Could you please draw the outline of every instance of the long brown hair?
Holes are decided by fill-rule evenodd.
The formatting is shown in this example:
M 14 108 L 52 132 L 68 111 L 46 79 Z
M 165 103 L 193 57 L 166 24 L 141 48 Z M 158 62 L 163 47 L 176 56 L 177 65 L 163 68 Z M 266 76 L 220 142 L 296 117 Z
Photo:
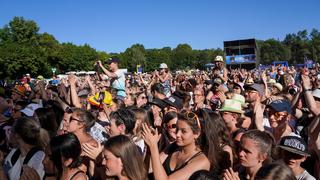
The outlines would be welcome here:
M 127 176 L 129 179 L 134 180 L 143 180 L 147 179 L 147 172 L 144 166 L 142 154 L 139 152 L 138 148 L 130 139 L 130 138 L 124 135 L 120 135 L 112 137 L 104 144 L 104 148 L 112 153 L 112 154 L 121 159 L 123 166 L 122 175 Z

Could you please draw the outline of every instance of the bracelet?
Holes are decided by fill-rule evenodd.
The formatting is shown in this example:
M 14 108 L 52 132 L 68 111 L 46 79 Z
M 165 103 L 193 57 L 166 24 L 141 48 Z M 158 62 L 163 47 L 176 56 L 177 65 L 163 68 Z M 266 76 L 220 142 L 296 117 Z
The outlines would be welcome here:
M 311 89 L 305 89 L 304 92 L 311 91 L 313 90 Z

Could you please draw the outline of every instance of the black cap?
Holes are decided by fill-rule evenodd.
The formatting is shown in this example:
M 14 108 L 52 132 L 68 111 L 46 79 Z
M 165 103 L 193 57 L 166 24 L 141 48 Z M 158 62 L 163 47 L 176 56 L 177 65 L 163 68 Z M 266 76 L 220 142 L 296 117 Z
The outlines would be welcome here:
M 306 142 L 301 138 L 297 136 L 284 136 L 286 137 L 282 137 L 279 145 L 277 146 L 282 149 L 290 152 L 296 154 L 304 156 L 310 156 L 308 152 L 308 147 Z
M 115 63 L 119 64 L 120 62 L 120 60 L 119 59 L 115 57 L 110 57 L 112 58 L 109 58 L 107 62 L 108 64 Z
M 155 97 L 151 103 L 150 101 L 150 104 L 155 105 L 162 109 L 163 109 L 168 106 L 163 100 L 156 98 Z
M 165 98 L 163 101 L 169 105 L 174 107 L 178 109 L 182 109 L 183 107 L 183 100 L 180 98 L 174 95 L 171 95 L 169 98 Z

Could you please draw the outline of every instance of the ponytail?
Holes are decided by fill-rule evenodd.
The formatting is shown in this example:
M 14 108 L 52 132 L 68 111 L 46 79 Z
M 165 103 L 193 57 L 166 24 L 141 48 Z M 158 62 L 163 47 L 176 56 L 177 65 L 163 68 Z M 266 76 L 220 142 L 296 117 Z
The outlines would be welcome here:
M 46 130 L 42 128 L 40 128 L 38 140 L 38 145 L 42 147 L 43 149 L 47 147 L 49 144 L 50 140 L 50 136 L 47 130 Z

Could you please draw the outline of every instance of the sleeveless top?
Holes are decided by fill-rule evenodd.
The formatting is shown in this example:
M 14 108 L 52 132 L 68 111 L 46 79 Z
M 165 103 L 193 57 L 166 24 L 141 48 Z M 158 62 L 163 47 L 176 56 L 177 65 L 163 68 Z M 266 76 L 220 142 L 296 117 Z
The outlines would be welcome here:
M 203 151 L 199 151 L 190 158 L 179 167 L 174 169 L 175 170 L 171 170 L 170 166 L 170 162 L 172 154 L 169 155 L 166 159 L 163 164 L 164 170 L 165 168 L 166 173 L 168 176 L 179 170 L 183 168 L 193 159 L 203 153 L 201 152 Z

